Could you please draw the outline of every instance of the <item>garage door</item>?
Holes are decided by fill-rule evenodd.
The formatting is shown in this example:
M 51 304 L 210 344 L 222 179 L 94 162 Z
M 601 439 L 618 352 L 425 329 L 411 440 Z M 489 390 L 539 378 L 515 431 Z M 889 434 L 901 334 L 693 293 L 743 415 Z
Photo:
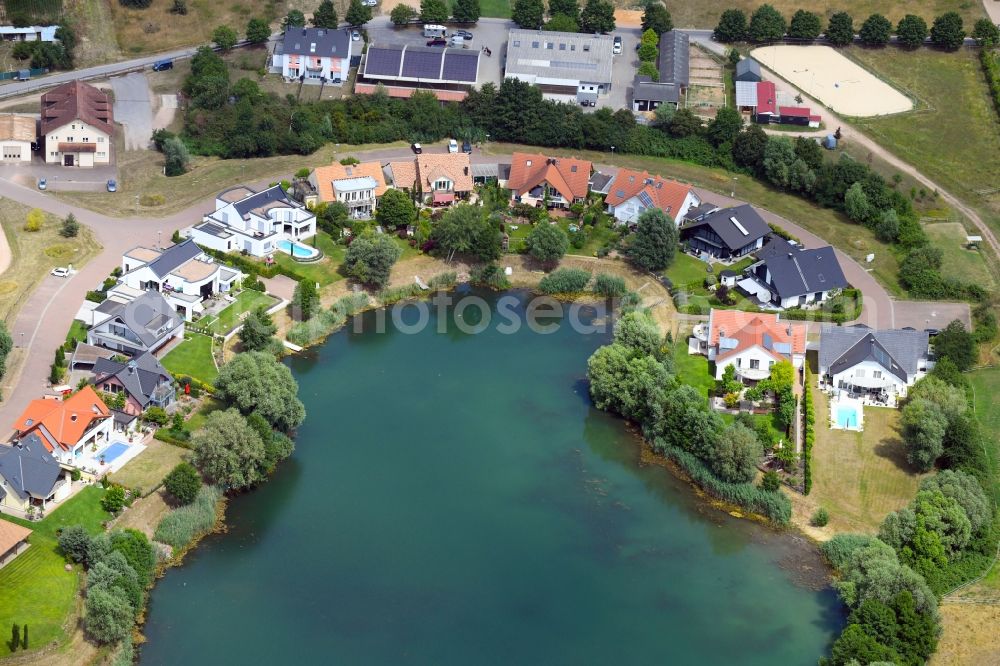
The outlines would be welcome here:
M 18 145 L 3 145 L 2 150 L 3 160 L 21 160 L 21 155 L 22 147 Z

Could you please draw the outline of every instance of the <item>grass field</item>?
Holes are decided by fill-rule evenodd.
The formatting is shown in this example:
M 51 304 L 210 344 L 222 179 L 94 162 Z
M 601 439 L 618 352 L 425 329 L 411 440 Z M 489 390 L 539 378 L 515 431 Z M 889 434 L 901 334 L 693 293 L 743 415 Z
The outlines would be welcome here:
M 897 156 L 918 167 L 922 173 L 938 182 L 959 198 L 984 212 L 995 229 L 1000 229 L 1000 192 L 984 195 L 977 192 L 997 187 L 996 174 L 1000 172 L 1000 123 L 990 100 L 976 50 L 961 50 L 950 54 L 924 48 L 913 52 L 894 49 L 869 50 L 851 47 L 847 53 L 881 77 L 917 99 L 918 105 L 915 111 L 882 118 L 869 118 L 856 121 L 858 125 Z
M 860 433 L 829 429 L 829 400 L 823 392 L 814 391 L 816 414 L 816 434 L 813 452 L 813 487 L 808 499 L 816 505 L 826 508 L 830 514 L 830 530 L 834 533 L 849 531 L 875 533 L 885 515 L 906 505 L 914 496 L 922 476 L 914 472 L 906 462 L 903 444 L 898 431 L 899 410 L 867 407 L 864 413 L 864 431 Z
M 12 252 L 11 266 L 0 278 L 0 319 L 8 320 L 15 314 L 17 307 L 52 267 L 71 264 L 79 268 L 98 252 L 100 248 L 89 228 L 81 225 L 78 237 L 67 239 L 58 234 L 62 221 L 55 216 L 46 214 L 41 230 L 29 233 L 23 229 L 26 217 L 30 209 L 6 198 L 0 198 L 0 220 Z
M 484 17 L 507 18 L 511 17 L 511 9 L 512 5 L 509 0 L 480 0 L 481 15 Z
M 203 320 L 199 321 L 202 326 L 207 325 L 212 332 L 218 335 L 225 335 L 237 325 L 242 322 L 243 315 L 263 306 L 269 308 L 277 302 L 275 298 L 261 292 L 250 289 L 245 289 L 236 297 L 236 301 L 223 310 L 215 317 L 207 322 Z
M 877 280 L 895 297 L 906 297 L 898 282 L 898 261 L 887 245 L 878 241 L 868 229 L 852 223 L 844 216 L 832 210 L 819 207 L 801 198 L 778 191 L 761 182 L 742 175 L 734 182 L 733 174 L 724 170 L 705 167 L 677 160 L 616 154 L 613 161 L 616 165 L 641 171 L 645 169 L 655 174 L 674 179 L 727 195 L 735 189 L 736 198 L 744 200 L 782 216 L 815 234 L 860 262 L 870 253 L 875 253 L 875 260 L 868 265 Z M 555 156 L 574 156 L 600 163 L 608 162 L 609 154 L 594 151 L 546 149 L 546 153 Z M 487 153 L 509 154 L 514 151 L 523 151 L 526 147 L 515 144 L 491 144 L 482 152 Z
M 930 26 L 935 17 L 948 11 L 957 11 L 964 19 L 966 31 L 970 31 L 975 19 L 985 16 L 981 3 L 968 0 L 937 0 L 933 2 L 921 2 L 917 0 L 841 0 L 833 3 L 808 6 L 796 0 L 774 0 L 771 4 L 789 21 L 796 10 L 804 7 L 820 14 L 824 29 L 829 18 L 834 12 L 845 11 L 853 15 L 855 30 L 871 13 L 881 13 L 890 19 L 894 25 L 906 14 L 922 15 Z M 671 3 L 669 7 L 676 28 L 699 28 L 710 29 L 716 27 L 720 15 L 725 9 L 734 8 L 742 9 L 749 16 L 762 3 L 751 0 L 711 0 L 704 2 Z M 629 3 L 633 6 L 638 3 Z
M 167 370 L 175 375 L 179 374 L 193 377 L 207 383 L 212 383 L 218 374 L 212 356 L 212 339 L 208 336 L 192 332 L 185 334 L 185 341 L 174 348 L 162 358 L 162 363 Z
M 698 355 L 691 355 L 687 353 L 687 334 L 678 337 L 674 346 L 674 359 L 676 371 L 676 375 L 680 382 L 695 387 L 707 398 L 710 392 L 714 390 L 716 383 L 714 375 L 710 374 L 709 362 L 706 356 Z
M 169 471 L 183 460 L 188 451 L 180 447 L 160 441 L 156 439 L 151 439 L 145 450 L 138 456 L 130 461 L 120 470 L 111 475 L 111 480 L 129 488 L 138 488 L 145 495 L 158 486 Z
M 57 550 L 57 530 L 69 525 L 82 524 L 94 535 L 102 530 L 102 523 L 111 517 L 98 504 L 104 492 L 98 485 L 86 488 L 51 512 L 40 522 L 28 523 L 1 514 L 0 518 L 25 525 L 34 531 L 29 538 L 30 548 L 0 571 L 0 626 L 9 627 L 15 622 L 29 625 L 29 650 L 39 648 L 53 642 L 65 639 L 70 618 L 75 611 L 79 578 L 79 567 L 67 572 L 64 568 L 65 560 Z M 0 643 L 0 657 L 10 654 L 6 639 Z
M 980 285 L 992 289 L 994 285 L 994 280 L 987 266 L 981 250 L 967 250 L 965 239 L 968 232 L 959 222 L 927 224 L 925 230 L 930 239 L 931 245 L 943 250 L 943 261 L 941 272 L 945 276 Z

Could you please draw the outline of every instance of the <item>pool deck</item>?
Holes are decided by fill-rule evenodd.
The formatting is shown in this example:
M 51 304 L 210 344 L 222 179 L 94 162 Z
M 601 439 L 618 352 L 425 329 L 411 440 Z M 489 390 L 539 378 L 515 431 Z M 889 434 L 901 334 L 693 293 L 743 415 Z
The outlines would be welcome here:
M 116 472 L 146 449 L 145 443 L 139 439 L 130 444 L 122 437 L 115 437 L 109 444 L 96 452 L 88 451 L 79 457 L 77 467 L 86 472 L 100 476 L 110 473 Z M 103 451 L 116 443 L 125 444 L 126 449 L 111 461 L 102 464 L 100 460 Z

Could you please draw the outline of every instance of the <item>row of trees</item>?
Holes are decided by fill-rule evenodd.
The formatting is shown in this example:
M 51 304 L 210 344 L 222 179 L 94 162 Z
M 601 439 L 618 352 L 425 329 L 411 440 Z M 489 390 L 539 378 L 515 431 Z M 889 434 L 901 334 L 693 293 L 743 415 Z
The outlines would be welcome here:
M 334 29 L 339 26 L 339 17 L 332 0 L 322 0 L 308 23 L 313 27 Z M 360 27 L 372 20 L 372 9 L 364 4 L 359 0 L 350 0 L 345 17 L 346 23 L 350 26 Z M 307 26 L 307 18 L 301 10 L 291 9 L 282 20 L 282 28 L 286 30 L 292 28 L 302 28 Z M 250 37 L 250 27 L 248 24 L 247 39 L 254 43 L 259 43 Z M 251 19 L 250 23 L 252 24 L 258 19 Z M 266 37 L 261 41 L 268 41 Z
M 581 10 L 578 0 L 549 0 L 548 12 L 542 0 L 514 0 L 512 11 L 512 20 L 518 27 L 528 29 L 542 29 L 556 31 L 606 34 L 615 31 L 614 6 L 609 0 L 587 0 Z
M 894 33 L 900 46 L 914 48 L 923 45 L 929 35 L 933 45 L 953 51 L 963 44 L 966 34 L 961 16 L 955 12 L 947 12 L 937 17 L 930 28 L 922 17 L 910 14 L 904 16 L 894 28 L 889 19 L 879 13 L 871 14 L 857 29 L 852 15 L 841 11 L 831 15 L 824 30 L 820 15 L 806 10 L 797 10 L 789 21 L 769 3 L 757 8 L 748 19 L 741 9 L 728 9 L 722 13 L 714 33 L 716 40 L 729 43 L 747 41 L 762 43 L 778 41 L 787 38 L 798 40 L 816 40 L 822 35 L 827 42 L 835 46 L 845 46 L 854 42 L 856 37 L 866 46 L 883 46 L 889 43 Z M 986 18 L 977 21 L 971 36 L 984 45 L 996 44 L 1000 36 L 996 25 Z

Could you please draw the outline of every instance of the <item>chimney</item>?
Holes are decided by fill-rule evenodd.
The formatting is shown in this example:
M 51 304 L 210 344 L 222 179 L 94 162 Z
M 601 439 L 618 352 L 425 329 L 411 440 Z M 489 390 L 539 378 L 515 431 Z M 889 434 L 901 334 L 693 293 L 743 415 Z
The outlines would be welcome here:
M 76 413 L 72 413 L 74 414 L 71 414 L 70 418 L 72 422 L 76 422 L 78 420 L 78 416 Z

